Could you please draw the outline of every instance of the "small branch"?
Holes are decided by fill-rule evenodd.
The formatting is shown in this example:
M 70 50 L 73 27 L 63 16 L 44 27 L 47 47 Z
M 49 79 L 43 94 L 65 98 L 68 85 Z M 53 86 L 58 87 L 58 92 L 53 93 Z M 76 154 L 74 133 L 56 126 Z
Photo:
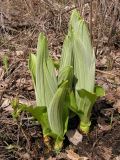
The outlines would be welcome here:
M 108 42 L 109 45 L 110 41 L 112 35 L 113 29 L 116 23 L 117 14 L 117 10 L 119 5 L 119 0 L 117 0 L 114 7 L 114 11 L 112 20 L 110 29 L 109 33 Z
M 96 69 L 96 73 L 97 72 L 104 74 L 111 75 L 111 76 L 115 76 L 116 75 L 107 71 L 103 71 L 98 69 Z
M 90 2 L 90 35 L 92 41 L 92 0 Z

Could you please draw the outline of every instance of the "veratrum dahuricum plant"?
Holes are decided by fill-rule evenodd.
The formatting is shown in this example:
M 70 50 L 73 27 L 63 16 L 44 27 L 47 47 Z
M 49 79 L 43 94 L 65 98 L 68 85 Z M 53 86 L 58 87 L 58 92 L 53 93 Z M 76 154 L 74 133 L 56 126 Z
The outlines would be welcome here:
M 64 139 L 64 134 L 65 134 L 67 130 L 68 116 L 68 108 L 70 104 L 69 103 L 68 93 L 71 89 L 73 74 L 73 67 L 71 66 L 66 66 L 62 68 L 59 73 L 59 78 L 58 80 L 55 74 L 55 70 L 54 65 L 49 55 L 48 49 L 47 40 L 44 34 L 42 33 L 38 37 L 37 53 L 36 55 L 32 54 L 30 55 L 29 62 L 29 66 L 34 84 L 36 99 L 36 107 L 28 107 L 24 105 L 24 107 L 22 104 L 22 109 L 24 109 L 31 113 L 39 122 L 42 126 L 43 132 L 44 137 L 49 136 L 51 136 L 54 140 L 55 138 L 55 149 L 58 150 L 61 148 L 63 139 Z
M 90 121 L 91 112 L 94 104 L 97 98 L 104 95 L 104 90 L 99 86 L 95 86 L 95 57 L 90 38 L 87 26 L 84 20 L 80 17 L 79 12 L 78 13 L 75 9 L 72 13 L 70 20 L 68 34 L 66 37 L 64 44 L 66 44 L 67 45 L 63 46 L 63 51 L 61 59 L 61 68 L 66 66 L 67 65 L 73 66 L 74 73 L 73 86 L 73 91 L 70 93 L 71 105 L 69 106 L 72 111 L 76 113 L 79 117 L 81 121 L 80 122 L 80 128 L 84 133 L 88 133 L 91 122 Z M 69 46 L 69 50 L 68 47 L 66 50 L 66 46 Z M 66 57 L 68 58 L 66 60 L 65 56 Z
M 55 141 L 55 150 L 61 149 L 64 136 L 67 130 L 69 115 L 69 110 L 71 110 L 80 117 L 80 128 L 84 133 L 88 133 L 91 122 L 90 123 L 90 118 L 92 109 L 97 97 L 104 95 L 104 91 L 100 86 L 95 87 L 95 57 L 90 38 L 88 30 L 84 20 L 80 16 L 78 11 L 73 9 L 69 24 L 68 33 L 65 38 L 63 45 L 61 57 L 58 78 L 55 74 L 55 70 L 53 62 L 49 54 L 47 40 L 43 33 L 40 34 L 38 38 L 37 50 L 37 54 L 30 54 L 29 61 L 29 69 L 30 69 L 34 85 L 36 98 L 36 106 L 27 106 L 23 104 L 19 104 L 19 108 L 21 108 L 21 110 L 25 110 L 31 113 L 38 121 L 42 127 L 44 137 L 51 136 Z

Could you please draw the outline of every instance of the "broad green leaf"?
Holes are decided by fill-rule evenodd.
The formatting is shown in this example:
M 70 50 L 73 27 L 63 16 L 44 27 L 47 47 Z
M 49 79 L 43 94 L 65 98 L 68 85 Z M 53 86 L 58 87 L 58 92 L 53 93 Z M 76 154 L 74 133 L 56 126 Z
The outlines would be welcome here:
M 18 106 L 21 110 L 22 111 L 26 111 L 30 113 L 31 113 L 31 114 L 39 123 L 42 127 L 43 132 L 44 136 L 51 135 L 51 131 L 50 128 L 47 114 L 47 110 L 46 107 L 40 106 L 28 106 L 24 104 L 18 104 Z
M 75 77 L 77 80 L 76 86 L 76 90 L 85 89 L 91 92 L 95 91 L 94 90 L 95 78 L 95 57 L 91 43 L 90 36 L 88 30 L 88 28 L 85 22 L 80 16 L 78 11 L 76 10 L 75 9 L 72 13 L 70 20 L 69 27 L 70 28 L 72 28 L 73 42 L 72 41 L 73 45 L 74 65 L 74 71 Z
M 87 26 L 83 18 L 79 16 L 81 15 L 79 13 L 76 9 L 74 10 L 73 10 L 70 20 L 69 26 L 70 30 L 72 27 L 73 34 L 74 36 L 80 38 L 83 43 L 84 47 L 85 46 L 84 48 L 88 51 L 89 51 L 88 55 L 89 57 L 89 54 L 93 54 L 93 50 L 91 46 L 91 41 L 89 31 Z
M 31 72 L 33 83 L 34 81 L 34 88 L 36 84 L 36 55 L 34 54 L 30 54 L 29 59 L 28 65 Z
M 48 58 L 47 64 L 48 65 L 44 64 L 44 71 L 45 75 L 44 73 L 44 79 L 45 93 L 46 106 L 48 107 L 51 101 L 51 100 L 53 97 L 57 89 L 57 82 L 55 74 L 53 68 L 52 70 L 53 66 L 51 65 L 53 65 L 51 60 L 49 59 Z
M 61 113 L 63 113 L 61 117 L 62 117 L 63 129 L 63 133 L 60 133 L 63 135 L 60 135 L 56 134 L 56 138 L 54 148 L 56 152 L 59 152 L 61 149 L 63 145 L 64 136 L 67 131 L 68 127 L 68 123 L 69 115 L 68 108 L 70 104 L 69 95 L 70 94 L 66 94 L 64 100 L 63 105 L 65 105 L 60 107 L 63 107 L 63 112 Z
M 95 88 L 96 92 L 97 93 L 92 93 L 87 91 L 87 90 L 82 89 L 77 91 L 77 93 L 79 97 L 80 101 L 79 102 L 81 103 L 77 104 L 79 103 L 76 104 L 75 98 L 73 92 L 70 94 L 70 98 L 71 102 L 70 109 L 74 112 L 79 116 L 81 120 L 80 124 L 80 128 L 83 132 L 87 133 L 89 130 L 89 128 L 91 124 L 90 120 L 91 112 L 93 108 L 93 106 L 98 97 L 103 96 L 104 94 L 104 89 L 102 87 L 98 86 Z M 79 106 L 81 107 L 78 107 Z
M 72 51 L 73 47 L 72 42 L 72 35 L 68 34 L 70 35 L 67 35 L 64 41 L 62 51 L 60 65 L 59 71 L 60 73 L 62 69 L 63 70 L 64 67 L 69 66 L 73 66 L 73 55 Z
M 86 24 L 84 20 L 80 17 L 79 12 L 76 11 L 78 10 L 74 10 L 72 13 L 70 20 L 69 27 L 69 32 L 72 32 L 73 53 L 74 61 L 74 74 L 75 78 L 74 83 L 75 91 L 74 89 L 75 99 L 73 95 L 72 94 L 71 101 L 71 108 L 74 112 L 79 113 L 79 117 L 81 118 L 81 124 L 85 123 L 88 128 L 86 130 L 89 128 L 90 124 L 90 119 L 91 111 L 97 97 L 95 93 L 94 95 L 95 76 L 95 57 L 91 43 L 89 32 Z
M 100 86 L 95 86 L 95 92 L 98 98 L 99 97 L 105 96 L 105 92 L 104 88 L 103 88 Z
M 83 113 L 80 109 L 79 111 L 78 108 L 76 101 L 75 96 L 72 90 L 70 93 L 70 103 L 69 108 L 80 117 Z
M 94 91 L 95 77 L 95 61 L 94 63 L 93 59 L 88 59 L 87 57 L 87 53 L 85 49 L 84 51 L 84 47 L 79 39 L 75 38 L 77 39 L 74 39 L 74 51 L 73 49 L 74 55 L 74 72 L 76 80 L 75 89 L 75 94 L 76 102 L 78 107 L 78 111 L 82 110 L 81 109 L 81 106 L 83 102 L 83 101 L 79 96 L 77 92 L 77 90 L 85 89 L 86 90 L 90 92 L 93 92 Z M 89 65 L 90 60 L 91 62 Z
M 69 106 L 73 112 L 77 113 L 78 111 L 78 107 L 76 103 L 75 97 L 73 91 L 70 93 L 70 106 Z
M 46 39 L 44 35 L 42 34 L 40 34 L 38 39 L 37 50 L 37 55 L 36 59 L 37 57 L 36 66 L 36 96 L 37 106 L 46 106 L 45 97 L 45 93 L 44 78 L 44 70 L 43 63 L 46 56 L 46 51 L 47 53 L 46 48 L 47 48 L 46 43 Z
M 95 78 L 95 59 L 93 55 L 91 54 L 93 53 L 94 55 L 93 51 L 92 53 L 89 53 L 92 51 L 85 49 L 88 48 L 84 46 L 82 40 L 76 37 L 74 37 L 73 44 L 74 61 L 74 73 L 77 80 L 76 87 L 77 91 L 79 89 L 85 89 L 91 92 L 95 91 L 94 90 Z
M 50 125 L 52 132 L 58 136 L 58 137 L 62 137 L 63 139 L 64 133 L 66 120 L 68 119 L 68 109 L 65 105 L 66 94 L 67 94 L 68 81 L 65 81 L 57 90 L 48 108 L 48 117 Z
M 90 123 L 90 118 L 92 109 L 95 102 L 97 98 L 97 95 L 95 93 L 91 93 L 83 89 L 81 90 L 80 91 L 79 89 L 78 94 L 81 100 L 79 105 L 78 103 L 79 107 L 80 106 L 79 110 L 84 114 L 81 114 L 80 119 L 81 119 L 81 123 L 80 127 L 82 130 L 83 131 L 86 133 L 89 131 Z
M 51 59 L 50 58 L 48 53 L 48 49 L 47 40 L 44 34 L 40 34 L 38 39 L 37 52 L 36 76 L 36 95 L 37 105 L 40 106 L 48 106 L 53 96 L 57 89 L 57 82 L 54 69 L 54 66 Z
M 71 66 L 66 66 L 59 72 L 58 79 L 58 85 L 63 84 L 61 83 L 67 80 L 69 80 L 68 83 L 69 83 L 69 87 L 73 86 L 72 85 L 73 75 L 73 67 Z

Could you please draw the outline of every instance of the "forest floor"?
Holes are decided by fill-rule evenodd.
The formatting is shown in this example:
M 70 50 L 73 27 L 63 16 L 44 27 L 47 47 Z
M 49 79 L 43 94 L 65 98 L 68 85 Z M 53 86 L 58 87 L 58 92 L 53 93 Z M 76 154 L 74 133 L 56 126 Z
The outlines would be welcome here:
M 20 102 L 30 105 L 35 103 L 35 97 L 34 90 L 30 74 L 28 68 L 28 57 L 31 52 L 35 53 L 36 51 L 37 38 L 40 32 L 45 32 L 48 39 L 49 49 L 51 54 L 54 59 L 59 60 L 61 53 L 61 49 L 66 32 L 67 34 L 68 23 L 71 11 L 73 8 L 77 8 L 90 27 L 90 13 L 91 9 L 89 1 L 85 1 L 81 6 L 78 1 L 75 5 L 70 1 L 65 4 L 58 2 L 53 2 L 48 0 L 44 1 L 37 0 L 33 1 L 23 0 L 19 1 L 15 0 L 6 0 L 1 2 L 1 13 L 0 33 L 1 31 L 0 40 L 0 160 L 76 160 L 120 160 L 120 38 L 120 25 L 119 20 L 120 16 L 119 5 L 119 1 L 97 1 L 93 0 L 92 15 L 92 38 L 96 56 L 96 84 L 102 85 L 107 95 L 97 101 L 94 107 L 91 118 L 92 124 L 90 132 L 87 136 L 83 134 L 83 138 L 82 142 L 75 146 L 65 137 L 63 149 L 59 154 L 55 154 L 54 151 L 47 151 L 43 141 L 42 133 L 40 125 L 36 122 L 33 119 L 29 114 L 22 112 L 18 120 L 17 121 L 13 119 L 12 114 L 13 110 L 11 106 L 11 100 L 16 97 L 18 97 Z M 70 128 L 72 129 L 78 128 L 73 123 Z M 77 117 L 74 121 L 78 121 Z

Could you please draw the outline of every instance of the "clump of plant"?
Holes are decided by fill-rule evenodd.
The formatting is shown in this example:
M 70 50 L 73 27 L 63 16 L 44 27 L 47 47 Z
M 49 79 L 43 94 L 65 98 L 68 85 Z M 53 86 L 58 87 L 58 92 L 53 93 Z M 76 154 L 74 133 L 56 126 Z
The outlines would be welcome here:
M 48 137 L 52 137 L 54 140 L 54 150 L 61 150 L 63 139 L 64 141 L 64 136 L 67 130 L 69 116 L 70 116 L 69 112 L 70 110 L 79 116 L 80 120 L 80 124 L 79 128 L 85 133 L 88 133 L 91 122 L 90 123 L 90 118 L 92 109 L 97 97 L 104 95 L 104 90 L 100 87 L 95 87 L 95 57 L 91 43 L 88 30 L 86 25 L 84 21 L 76 10 L 74 10 L 71 16 L 68 31 L 68 33 L 65 38 L 63 46 L 62 51 L 58 76 L 56 78 L 54 64 L 49 54 L 47 40 L 46 36 L 42 33 L 39 35 L 37 47 L 37 54 L 30 54 L 29 61 L 29 69 L 30 69 L 34 85 L 36 98 L 36 106 L 27 106 L 23 104 L 15 104 L 21 110 L 25 110 L 31 113 L 33 117 L 35 117 L 42 126 L 43 134 L 44 138 Z
M 93 48 L 91 44 L 91 42 L 89 32 L 86 24 L 84 20 L 80 17 L 79 13 L 75 9 L 72 13 L 70 20 L 69 26 L 69 30 L 68 34 L 71 38 L 71 49 L 72 47 L 71 55 L 71 59 L 73 59 L 72 65 L 74 70 L 73 89 L 71 93 L 70 94 L 71 102 L 70 109 L 78 115 L 80 119 L 80 128 L 84 133 L 88 133 L 91 124 L 90 119 L 92 109 L 95 102 L 97 98 L 104 95 L 104 89 L 99 86 L 95 86 L 95 56 Z M 62 63 L 65 64 L 66 63 L 64 58 L 65 52 L 63 52 L 63 53 Z

